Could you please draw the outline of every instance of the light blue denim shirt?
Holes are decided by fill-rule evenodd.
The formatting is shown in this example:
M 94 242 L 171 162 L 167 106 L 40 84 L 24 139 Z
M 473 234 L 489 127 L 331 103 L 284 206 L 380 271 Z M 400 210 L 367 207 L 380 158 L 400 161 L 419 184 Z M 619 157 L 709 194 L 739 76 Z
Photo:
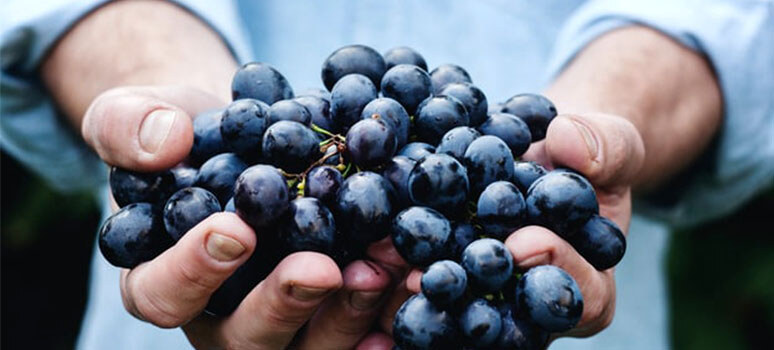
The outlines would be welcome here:
M 633 24 L 644 24 L 660 30 L 690 48 L 707 56 L 715 69 L 723 92 L 725 115 L 715 148 L 708 153 L 709 165 L 695 171 L 670 205 L 654 205 L 652 200 L 637 203 L 636 208 L 672 225 L 691 225 L 729 212 L 774 181 L 774 2 L 761 0 L 711 1 L 572 1 L 568 0 L 394 1 L 223 1 L 187 0 L 178 2 L 204 20 L 221 35 L 240 62 L 255 60 L 271 63 L 286 76 L 296 91 L 320 86 L 320 64 L 335 48 L 352 43 L 368 44 L 380 51 L 404 44 L 421 52 L 431 68 L 446 62 L 464 66 L 491 102 L 499 102 L 518 92 L 538 92 L 590 41 L 609 30 Z M 0 146 L 62 191 L 93 188 L 104 194 L 105 168 L 60 115 L 37 77 L 37 69 L 48 50 L 75 21 L 104 2 L 51 0 L 45 1 L 4 1 L 0 14 L 2 41 L 0 92 Z M 551 346 L 560 349 L 659 349 L 668 348 L 667 301 L 661 267 L 667 232 L 664 226 L 637 216 L 632 224 L 627 255 L 617 269 L 617 315 L 611 327 L 591 339 L 561 339 Z M 95 250 L 88 306 L 78 347 L 84 349 L 170 349 L 190 346 L 180 330 L 162 330 L 136 320 L 123 310 L 118 287 L 118 270 L 107 264 Z

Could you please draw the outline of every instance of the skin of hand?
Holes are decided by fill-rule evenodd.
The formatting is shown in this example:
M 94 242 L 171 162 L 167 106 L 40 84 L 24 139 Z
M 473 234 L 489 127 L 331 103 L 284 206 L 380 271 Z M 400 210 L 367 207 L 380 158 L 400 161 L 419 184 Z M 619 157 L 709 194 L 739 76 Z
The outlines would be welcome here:
M 237 64 L 219 37 L 191 14 L 169 3 L 152 1 L 108 3 L 83 19 L 56 45 L 41 68 L 41 76 L 63 112 L 106 163 L 140 171 L 150 171 L 170 168 L 185 159 L 193 140 L 192 117 L 205 110 L 224 106 L 230 99 L 229 84 Z M 181 327 L 192 344 L 199 349 L 280 349 L 291 345 L 299 349 L 333 349 L 354 348 L 371 328 L 393 279 L 403 274 L 388 262 L 382 266 L 368 261 L 355 261 L 341 271 L 328 256 L 304 251 L 286 257 L 267 278 L 252 290 L 231 316 L 218 318 L 201 313 L 210 296 L 252 253 L 261 242 L 262 232 L 256 232 L 234 214 L 220 213 L 211 216 L 186 233 L 178 243 L 153 260 L 121 273 L 121 289 L 124 306 L 133 316 L 163 328 Z

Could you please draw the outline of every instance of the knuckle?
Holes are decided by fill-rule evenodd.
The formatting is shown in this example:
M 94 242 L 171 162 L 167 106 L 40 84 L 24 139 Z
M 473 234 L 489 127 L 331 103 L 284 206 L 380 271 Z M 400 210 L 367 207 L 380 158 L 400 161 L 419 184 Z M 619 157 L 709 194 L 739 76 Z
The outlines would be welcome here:
M 198 295 L 215 290 L 220 285 L 220 280 L 216 277 L 209 273 L 195 269 L 190 265 L 185 263 L 180 263 L 177 268 L 179 277 L 184 286 L 194 293 Z
M 139 318 L 162 328 L 172 328 L 177 327 L 185 323 L 188 320 L 176 310 L 171 304 L 163 302 L 163 299 L 153 297 L 143 293 L 138 295 L 135 299 L 134 302 L 137 314 Z

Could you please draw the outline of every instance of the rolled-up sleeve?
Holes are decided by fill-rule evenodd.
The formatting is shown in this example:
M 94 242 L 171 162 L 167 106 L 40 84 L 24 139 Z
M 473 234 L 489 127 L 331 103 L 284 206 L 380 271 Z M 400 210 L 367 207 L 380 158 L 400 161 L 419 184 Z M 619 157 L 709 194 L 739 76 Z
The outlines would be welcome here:
M 750 0 L 719 1 L 715 0 L 673 1 L 666 0 L 648 1 L 616 1 L 604 0 L 590 2 L 579 8 L 561 31 L 548 72 L 549 77 L 554 77 L 589 43 L 601 35 L 617 28 L 634 25 L 644 25 L 662 32 L 689 48 L 706 56 L 714 69 L 723 95 L 724 111 L 723 124 L 714 144 L 702 158 L 708 161 L 702 166 L 695 165 L 682 181 L 668 184 L 673 200 L 660 200 L 658 194 L 637 201 L 634 207 L 642 213 L 656 217 L 678 227 L 691 226 L 730 213 L 758 193 L 774 185 L 774 1 Z

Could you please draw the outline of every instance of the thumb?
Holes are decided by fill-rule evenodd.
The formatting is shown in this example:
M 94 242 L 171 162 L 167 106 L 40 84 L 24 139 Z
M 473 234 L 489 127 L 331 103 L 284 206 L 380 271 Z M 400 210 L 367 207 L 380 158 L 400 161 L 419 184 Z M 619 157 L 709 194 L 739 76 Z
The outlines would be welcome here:
M 565 166 L 576 170 L 583 174 L 595 185 L 606 187 L 618 185 L 628 186 L 632 182 L 642 166 L 644 159 L 644 145 L 640 134 L 632 123 L 621 117 L 604 114 L 583 114 L 581 115 L 562 115 L 555 118 L 549 126 L 545 142 L 545 152 L 549 162 L 555 166 Z
M 140 171 L 154 171 L 172 167 L 184 159 L 190 150 L 193 142 L 192 116 L 208 109 L 222 106 L 223 102 L 205 92 L 190 88 L 175 86 L 161 87 L 124 87 L 108 90 L 97 97 L 85 113 L 81 129 L 85 141 L 90 144 L 103 160 L 109 164 Z

